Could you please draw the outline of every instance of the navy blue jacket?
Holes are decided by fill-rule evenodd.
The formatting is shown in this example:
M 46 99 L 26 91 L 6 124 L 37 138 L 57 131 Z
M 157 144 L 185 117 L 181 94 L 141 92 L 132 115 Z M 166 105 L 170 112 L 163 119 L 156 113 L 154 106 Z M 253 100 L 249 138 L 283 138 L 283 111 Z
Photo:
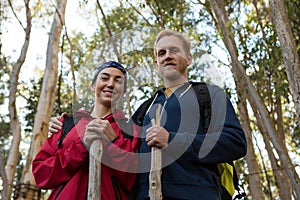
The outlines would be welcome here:
M 199 199 L 208 200 L 220 199 L 220 177 L 217 168 L 217 163 L 227 162 L 236 160 L 246 155 L 247 146 L 245 136 L 230 100 L 220 87 L 213 85 L 209 85 L 208 87 L 211 98 L 212 107 L 211 122 L 207 133 L 205 135 L 200 118 L 199 105 L 194 91 L 191 87 L 191 83 L 186 83 L 175 90 L 173 94 L 167 99 L 163 89 L 158 91 L 155 98 L 145 116 L 143 122 L 142 143 L 140 151 L 140 169 L 139 183 L 138 200 L 148 198 L 151 150 L 145 141 L 145 130 L 151 126 L 151 119 L 155 118 L 156 109 L 158 104 L 162 104 L 161 119 L 160 124 L 170 133 L 168 146 L 162 149 L 162 174 L 161 178 L 162 184 L 162 192 L 164 197 L 180 199 L 188 199 L 192 200 Z

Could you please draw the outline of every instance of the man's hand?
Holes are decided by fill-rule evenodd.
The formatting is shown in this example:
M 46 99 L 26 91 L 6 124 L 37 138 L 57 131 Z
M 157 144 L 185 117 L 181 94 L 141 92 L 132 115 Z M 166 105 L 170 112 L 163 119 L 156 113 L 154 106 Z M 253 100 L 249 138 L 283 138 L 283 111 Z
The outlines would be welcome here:
M 146 141 L 148 146 L 150 147 L 155 146 L 161 148 L 167 147 L 168 143 L 169 133 L 166 129 L 160 126 L 156 125 L 154 125 L 146 130 Z
M 62 113 L 62 115 L 60 116 L 52 117 L 50 118 L 49 127 L 49 132 L 48 136 L 50 137 L 52 134 L 56 133 L 60 130 L 62 129 L 63 124 L 64 123 L 60 122 L 60 119 L 64 117 L 66 114 L 67 113 Z

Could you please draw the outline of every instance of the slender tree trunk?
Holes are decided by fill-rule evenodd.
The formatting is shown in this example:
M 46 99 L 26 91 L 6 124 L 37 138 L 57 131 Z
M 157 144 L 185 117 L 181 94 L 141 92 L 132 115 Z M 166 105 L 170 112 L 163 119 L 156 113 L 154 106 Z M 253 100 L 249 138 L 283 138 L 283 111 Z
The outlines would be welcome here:
M 299 127 L 300 127 L 300 64 L 299 57 L 296 44 L 295 39 L 293 35 L 289 18 L 283 0 L 270 0 L 270 5 L 273 21 L 275 25 L 277 35 L 278 35 L 280 46 L 284 61 L 288 78 L 290 90 L 292 94 L 294 101 L 297 114 Z M 297 196 L 300 200 L 300 189 L 297 189 Z M 295 184 L 300 188 L 299 180 Z
M 42 87 L 41 93 L 35 117 L 33 132 L 33 136 L 27 158 L 25 167 L 22 176 L 22 184 L 27 184 L 32 187 L 36 185 L 32 173 L 31 168 L 31 164 L 33 159 L 39 150 L 43 143 L 47 137 L 48 129 L 48 123 L 53 109 L 55 97 L 57 79 L 58 69 L 58 57 L 60 38 L 61 33 L 64 23 L 65 10 L 66 6 L 67 0 L 57 0 L 57 6 L 50 34 L 49 35 L 48 46 L 47 50 L 46 67 Z M 35 194 L 33 190 L 28 190 L 28 189 L 24 191 L 25 196 L 19 197 L 21 199 L 32 199 Z
M 275 176 L 279 191 L 279 195 L 281 199 L 290 200 L 291 198 L 291 186 L 286 172 L 281 167 L 277 165 L 277 160 L 274 155 L 273 151 L 268 151 L 272 166 L 273 170 Z M 281 107 L 281 100 L 279 95 L 277 95 L 275 101 L 275 105 L 274 105 L 276 109 L 275 111 L 277 115 L 278 116 L 276 121 L 278 136 L 279 140 L 278 140 L 284 148 L 286 147 L 285 142 L 285 138 L 283 128 L 282 112 Z M 252 2 L 255 8 L 257 16 L 258 25 L 260 26 L 263 39 L 266 41 L 267 39 L 266 33 L 264 31 L 264 26 L 261 20 L 260 10 L 258 6 L 257 0 L 253 0 Z M 266 45 L 266 50 L 270 56 L 271 55 L 274 54 L 273 53 L 270 48 Z M 275 81 L 280 82 L 280 79 Z M 263 4 L 263 7 L 265 7 L 265 4 Z M 271 95 L 270 93 L 270 98 L 272 99 Z M 268 134 L 264 134 L 262 135 L 266 135 Z M 274 117 L 274 112 L 273 115 Z
M 237 91 L 238 101 L 237 107 L 238 105 L 239 116 L 241 123 L 241 125 L 246 135 L 247 143 L 247 152 L 246 159 L 248 167 L 249 175 L 249 188 L 252 198 L 256 200 L 264 200 L 264 194 L 262 188 L 263 188 L 261 180 L 260 173 L 256 173 L 260 171 L 260 169 L 256 156 L 254 148 L 254 146 L 252 138 L 252 131 L 251 129 L 247 106 L 247 89 L 244 90 L 243 88 L 246 88 L 245 84 L 241 79 L 241 78 L 238 73 L 233 73 L 236 74 L 235 80 L 235 84 L 239 87 L 236 88 Z M 237 67 L 234 67 L 233 70 L 237 70 Z
M 10 125 L 13 137 L 11 144 L 9 153 L 6 165 L 6 174 L 8 183 L 7 196 L 9 200 L 11 197 L 14 181 L 16 166 L 18 164 L 19 154 L 19 147 L 21 139 L 21 128 L 20 123 L 18 117 L 16 105 L 17 89 L 20 71 L 26 57 L 29 45 L 31 29 L 31 18 L 32 20 L 31 12 L 29 6 L 29 0 L 24 1 L 26 12 L 26 19 L 27 25 L 24 29 L 25 35 L 25 39 L 21 51 L 20 55 L 17 61 L 13 66 L 13 70 L 10 79 L 9 103 L 8 108 L 9 109 Z
M 264 195 L 262 189 L 262 184 L 260 178 L 260 174 L 258 173 L 260 170 L 256 157 L 252 139 L 251 128 L 249 123 L 250 121 L 248 113 L 246 99 L 246 95 L 242 95 L 247 91 L 239 92 L 240 88 L 237 88 L 239 101 L 238 106 L 239 115 L 242 127 L 246 135 L 247 141 L 247 154 L 246 158 L 248 167 L 249 175 L 249 187 L 252 198 L 256 200 L 264 200 Z M 243 88 L 245 87 L 240 87 Z
M 264 124 L 262 119 L 260 117 L 258 109 L 256 106 L 255 102 L 251 102 L 253 112 L 256 117 L 257 126 L 262 134 L 262 135 L 264 142 L 268 155 L 273 172 L 273 173 L 275 177 L 277 187 L 278 185 L 279 195 L 281 199 L 287 199 L 285 200 L 291 199 L 290 190 L 290 184 L 288 176 L 285 176 L 285 180 L 283 174 L 287 172 L 278 164 L 278 161 L 275 156 L 273 151 L 273 147 L 271 145 L 270 141 L 271 141 L 270 137 L 267 132 L 267 130 Z M 277 137 L 277 141 L 279 142 L 280 138 L 278 139 Z M 281 143 L 281 145 L 283 144 L 285 143 Z M 249 100 L 252 101 L 252 99 Z M 272 120 L 271 117 L 270 120 Z M 285 146 L 282 147 L 285 148 Z M 287 190 L 289 191 L 284 191 Z
M 237 48 L 234 40 L 234 36 L 231 31 L 231 25 L 225 10 L 224 3 L 222 0 L 210 0 L 211 5 L 214 13 L 217 19 L 219 28 L 220 28 L 224 43 L 231 57 L 232 63 L 232 67 L 237 69 L 232 71 L 236 71 L 242 78 L 241 80 L 244 81 L 249 94 L 247 98 L 252 100 L 256 105 L 258 109 L 259 113 L 264 124 L 270 137 L 272 143 L 279 156 L 281 162 L 288 174 L 288 176 L 292 184 L 293 190 L 295 193 L 297 198 L 300 199 L 300 194 L 299 177 L 291 160 L 288 154 L 285 150 L 277 140 L 275 127 L 274 123 L 270 119 L 266 106 L 264 104 L 262 99 L 251 82 L 238 58 Z
M 266 128 L 262 122 L 263 121 L 260 117 L 257 107 L 255 107 L 255 103 L 252 103 L 252 109 L 257 119 L 257 125 L 262 135 L 264 142 L 268 155 L 273 172 L 274 176 L 275 176 L 276 184 L 278 187 L 280 199 L 284 199 L 288 200 L 291 199 L 290 190 L 290 184 L 288 176 L 287 175 L 285 179 L 283 179 L 283 173 L 285 173 L 285 170 L 281 168 L 274 154 L 273 149 L 273 148 L 270 142 L 271 140 L 267 132 Z M 279 136 L 279 140 L 277 137 L 277 141 L 279 142 L 280 138 Z M 283 144 L 285 143 L 281 143 L 281 145 Z M 285 148 L 285 146 L 282 147 Z
M 291 185 L 289 179 L 288 181 L 288 176 L 285 170 L 281 167 L 282 165 L 281 163 L 280 166 L 279 165 L 278 170 L 275 170 L 274 173 L 277 173 L 277 179 L 276 181 L 278 186 L 280 198 L 283 199 L 287 200 L 291 200 Z M 278 132 L 279 141 L 281 144 L 285 149 L 285 151 L 288 151 L 285 144 L 286 144 L 285 132 L 284 129 L 283 124 L 284 124 L 283 120 L 282 105 L 281 101 L 281 97 L 280 95 L 276 95 L 275 108 L 276 106 L 275 111 L 278 117 L 277 116 L 276 124 Z M 275 158 L 277 162 L 277 160 L 274 155 L 274 159 Z M 276 161 L 277 167 L 278 165 Z
M 4 159 L 2 154 L 2 150 L 0 153 L 0 176 L 2 181 L 2 185 L 1 198 L 4 200 L 8 200 L 8 184 L 9 186 L 8 182 L 5 169 L 4 162 L 5 164 Z
M 262 169 L 262 173 L 265 175 L 266 183 L 267 186 L 264 187 L 267 189 L 263 189 L 265 194 L 269 195 L 266 197 L 271 200 L 273 200 L 272 190 L 271 187 L 271 183 L 270 176 L 268 172 L 268 170 L 266 164 L 266 160 L 262 153 L 262 151 L 259 145 L 256 137 L 254 137 L 255 143 L 256 143 L 256 147 L 259 153 L 261 160 Z

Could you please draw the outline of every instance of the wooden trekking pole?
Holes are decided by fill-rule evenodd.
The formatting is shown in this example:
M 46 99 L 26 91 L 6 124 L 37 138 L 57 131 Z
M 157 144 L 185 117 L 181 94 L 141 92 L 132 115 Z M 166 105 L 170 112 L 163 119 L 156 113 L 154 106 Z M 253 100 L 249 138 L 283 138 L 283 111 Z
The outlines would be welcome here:
M 101 163 L 103 151 L 102 140 L 94 140 L 91 145 L 90 147 L 89 158 L 89 174 L 88 193 L 88 200 L 101 200 L 101 190 L 100 192 L 101 184 Z
M 149 192 L 150 200 L 162 200 L 161 178 L 162 168 L 162 161 L 161 150 L 157 147 L 152 147 L 151 150 L 151 165 L 149 177 Z M 156 119 L 152 119 L 151 122 L 152 122 L 152 126 L 156 125 L 160 125 L 160 117 L 161 105 L 159 104 L 157 109 L 156 110 Z

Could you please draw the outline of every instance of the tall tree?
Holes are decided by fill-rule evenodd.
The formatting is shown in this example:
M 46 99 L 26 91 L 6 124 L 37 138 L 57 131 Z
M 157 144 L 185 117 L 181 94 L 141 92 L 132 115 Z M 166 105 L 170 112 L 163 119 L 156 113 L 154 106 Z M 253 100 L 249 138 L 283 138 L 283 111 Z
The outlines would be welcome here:
M 210 0 L 211 5 L 214 13 L 217 19 L 219 28 L 220 28 L 223 38 L 224 43 L 231 57 L 232 65 L 233 68 L 237 69 L 232 71 L 239 73 L 234 75 L 242 76 L 241 80 L 245 81 L 246 88 L 244 88 L 248 90 L 248 97 L 250 104 L 256 104 L 251 107 L 257 107 L 262 120 L 265 125 L 273 145 L 277 152 L 279 156 L 282 165 L 287 172 L 290 180 L 292 184 L 293 189 L 297 197 L 300 198 L 300 194 L 299 192 L 300 188 L 299 183 L 299 177 L 289 156 L 288 152 L 284 151 L 285 148 L 279 143 L 276 136 L 276 132 L 274 122 L 270 119 L 269 114 L 265 105 L 264 104 L 262 99 L 256 90 L 251 82 L 238 58 L 237 48 L 235 43 L 233 34 L 232 34 L 230 22 L 226 13 L 224 4 L 224 0 Z
M 21 22 L 18 18 L 14 11 L 13 6 L 9 0 L 9 2 L 12 10 L 19 22 L 23 29 L 25 33 L 25 37 L 21 52 L 17 61 L 13 66 L 12 75 L 11 73 L 10 80 L 9 103 L 8 110 L 9 108 L 10 125 L 13 137 L 6 165 L 6 171 L 8 183 L 7 197 L 10 198 L 11 196 L 14 179 L 15 176 L 16 166 L 18 162 L 19 154 L 19 147 L 21 139 L 21 127 L 19 119 L 17 112 L 16 102 L 17 96 L 17 89 L 19 78 L 19 74 L 22 66 L 25 61 L 29 45 L 30 40 L 31 26 L 32 28 L 31 19 L 32 21 L 31 11 L 29 5 L 30 0 L 24 0 L 25 7 L 26 13 L 26 20 L 27 24 L 25 28 Z
M 294 101 L 297 114 L 298 118 L 298 124 L 300 128 L 300 61 L 295 40 L 292 31 L 291 25 L 286 9 L 285 5 L 283 0 L 270 0 L 270 6 L 272 13 L 272 18 L 276 28 L 278 37 L 280 42 L 280 46 L 283 56 L 290 88 Z M 299 189 L 297 192 L 300 199 L 300 182 L 295 183 L 298 185 Z
M 54 104 L 56 89 L 57 78 L 58 70 L 58 56 L 61 32 L 64 24 L 66 4 L 67 4 L 67 0 L 57 0 L 56 9 L 52 26 L 51 31 L 49 35 L 47 52 L 46 65 L 42 87 L 41 95 L 40 96 L 37 111 L 35 118 L 33 131 L 33 135 L 26 161 L 26 165 L 23 172 L 21 182 L 24 185 L 35 186 L 35 182 L 32 173 L 31 168 L 31 164 L 32 160 L 35 156 L 40 148 L 47 137 L 48 129 L 48 124 L 50 119 Z M 28 190 L 28 186 L 23 192 L 24 196 L 20 196 L 19 199 L 32 199 L 35 194 L 33 190 Z
M 238 94 L 238 107 L 239 115 L 242 127 L 245 132 L 247 140 L 247 154 L 246 158 L 248 167 L 249 175 L 248 179 L 249 183 L 249 188 L 252 198 L 256 200 L 264 200 L 264 197 L 262 189 L 262 184 L 260 178 L 260 174 L 256 172 L 260 171 L 259 168 L 257 160 L 255 154 L 252 137 L 252 131 L 250 125 L 250 121 L 247 106 L 247 101 L 242 100 L 247 98 L 246 97 L 245 92 L 241 90 L 246 86 L 240 81 L 240 76 L 236 81 L 236 85 L 240 85 L 241 86 L 237 88 Z
M 229 87 L 228 92 L 232 94 L 232 101 L 238 95 L 238 106 L 240 118 L 247 136 L 248 144 L 247 164 L 241 175 L 248 186 L 252 199 L 262 199 L 262 190 L 266 198 L 273 198 L 278 196 L 282 199 L 290 199 L 291 193 L 287 183 L 289 183 L 289 177 L 284 177 L 282 158 L 275 155 L 279 145 L 282 151 L 299 155 L 299 127 L 296 121 L 299 120 L 298 113 L 290 105 L 292 89 L 289 89 L 286 73 L 288 69 L 283 67 L 283 60 L 278 39 L 271 15 L 269 4 L 264 0 L 243 1 L 229 0 L 224 1 L 227 14 L 231 20 L 225 25 L 230 27 L 237 45 L 236 50 L 238 58 L 220 45 L 220 36 L 225 38 L 223 33 L 217 30 L 213 23 L 218 24 L 217 18 L 212 18 L 213 13 L 208 0 L 198 0 L 198 5 L 191 1 L 164 1 L 150 0 L 137 2 L 133 0 L 119 1 L 113 6 L 97 0 L 98 8 L 86 6 L 92 1 L 80 0 L 80 14 L 77 10 L 77 16 L 81 15 L 86 20 L 93 20 L 89 25 L 88 34 L 77 27 L 70 31 L 70 37 L 66 34 L 69 45 L 62 44 L 61 52 L 60 82 L 56 88 L 62 92 L 56 94 L 53 112 L 57 115 L 64 111 L 71 113 L 71 107 L 75 108 L 71 101 L 71 95 L 78 91 L 77 99 L 73 98 L 73 103 L 78 102 L 78 106 L 85 105 L 88 110 L 91 104 L 88 93 L 90 69 L 94 69 L 101 61 L 109 59 L 116 59 L 116 51 L 118 52 L 122 63 L 128 70 L 128 102 L 122 101 L 121 105 L 123 109 L 130 104 L 134 111 L 145 98 L 149 97 L 154 89 L 160 85 L 160 80 L 153 66 L 153 41 L 159 28 L 166 28 L 184 32 L 188 37 L 193 38 L 192 45 L 195 58 L 189 73 L 192 79 L 204 81 L 207 76 L 202 77 L 207 67 L 200 63 L 202 50 L 213 55 L 217 52 L 216 58 L 224 59 L 218 51 L 212 50 L 212 45 L 220 47 L 233 60 L 236 88 L 231 87 L 232 79 L 224 84 Z M 28 91 L 26 82 L 19 82 L 17 97 L 22 96 L 30 106 L 22 108 L 27 117 L 18 116 L 21 124 L 28 124 L 24 132 L 31 134 L 38 102 L 38 98 L 27 99 L 31 96 L 40 97 L 40 87 L 33 87 L 26 98 L 21 91 Z M 290 19 L 284 21 L 291 21 L 294 37 L 299 50 L 300 39 L 299 34 L 300 30 L 299 5 L 298 0 L 285 1 Z M 4 159 L 7 159 L 8 145 L 9 141 L 7 136 L 12 132 L 2 127 L 4 123 L 12 121 L 2 114 L 0 118 L 0 145 L 4 151 Z M 257 99 L 249 97 L 249 95 L 258 95 L 248 91 L 245 77 L 240 80 L 235 74 L 239 74 L 238 59 L 250 79 L 247 83 L 251 83 L 261 98 L 263 104 L 257 104 Z M 76 79 L 80 86 L 73 86 L 77 91 L 70 88 L 70 68 L 76 72 L 71 75 L 81 74 Z M 43 1 L 39 1 L 35 6 L 47 10 L 43 13 L 30 9 L 34 19 L 36 14 L 52 13 L 51 8 L 42 5 Z M 6 101 L 5 97 L 8 96 L 5 83 L 0 83 L 0 100 L 0 104 Z M 0 80 L 3 73 L 6 80 L 9 73 L 1 69 L 9 64 L 0 63 Z M 0 19 L 2 31 L 5 35 L 6 22 L 10 19 L 4 17 Z M 213 62 L 221 66 L 223 71 L 225 65 L 228 66 L 227 59 Z M 254 147 L 251 140 L 256 138 L 251 133 L 263 138 Z M 23 166 L 17 164 L 17 174 L 14 178 L 14 182 L 19 181 L 20 177 L 19 171 Z M 278 146 L 274 148 L 273 140 L 269 130 L 276 134 Z M 88 58 L 93 55 L 95 49 L 99 52 L 98 57 Z M 37 17 L 32 25 L 40 26 L 40 22 Z M 247 113 L 247 101 L 251 104 L 252 110 Z M 0 45 L 6 46 L 9 41 L 2 40 Z M 85 73 L 81 73 L 78 69 L 84 66 Z M 95 32 L 90 38 L 91 28 L 95 28 Z M 255 157 L 258 150 L 261 154 L 261 158 Z M 199 9 L 199 4 L 204 5 L 206 9 Z M 25 0 L 10 1 L 14 4 Z M 39 82 L 33 77 L 35 86 Z M 87 87 L 82 87 L 84 82 Z M 57 108 L 60 104 L 61 111 Z M 19 109 L 21 105 L 15 105 Z M 285 149 L 285 143 L 289 148 Z M 12 58 L 9 54 L 8 60 Z M 24 86 L 24 90 L 19 86 Z M 128 112 L 128 108 L 123 111 Z

